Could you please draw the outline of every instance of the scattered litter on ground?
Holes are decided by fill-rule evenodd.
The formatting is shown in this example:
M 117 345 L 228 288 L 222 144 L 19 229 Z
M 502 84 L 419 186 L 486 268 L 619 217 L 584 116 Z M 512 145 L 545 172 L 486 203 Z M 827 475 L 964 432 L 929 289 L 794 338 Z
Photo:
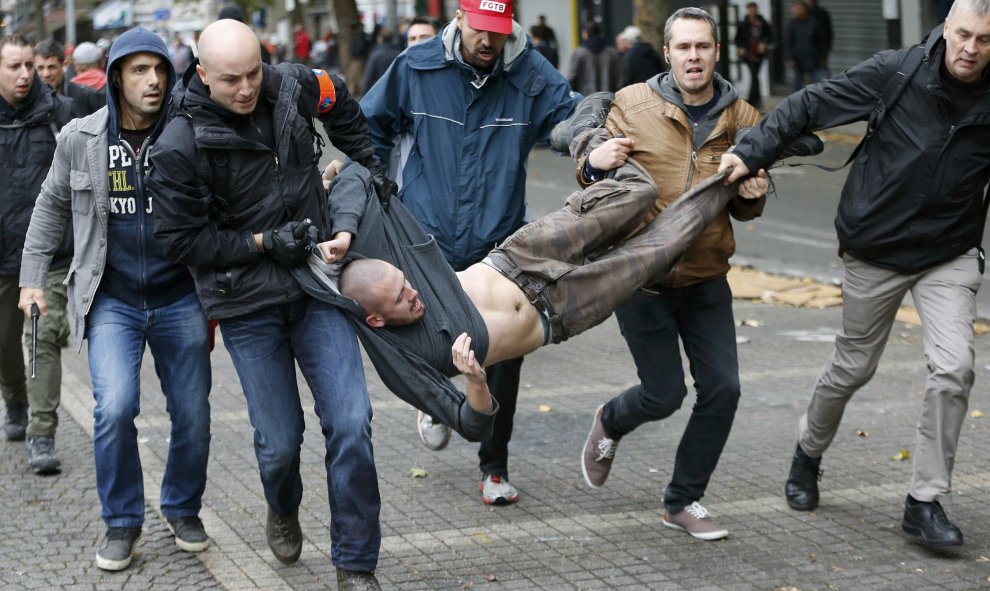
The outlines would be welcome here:
M 748 267 L 733 266 L 728 273 L 727 279 L 735 299 L 750 300 L 790 306 L 820 309 L 842 305 L 842 292 L 840 286 L 822 284 L 809 278 L 793 278 L 777 276 Z M 901 306 L 895 319 L 910 326 L 921 326 L 921 320 L 916 308 L 909 306 Z M 977 336 L 990 333 L 990 321 L 977 320 L 974 324 L 974 331 Z M 738 322 L 739 326 L 758 327 L 762 325 L 761 321 L 744 319 Z
M 761 301 L 769 303 L 775 303 L 798 307 L 824 308 L 841 305 L 841 291 L 840 287 L 819 284 L 809 279 L 797 279 L 774 276 L 751 268 L 732 267 L 728 275 L 728 280 L 735 298 Z
M 909 450 L 905 449 L 901 449 L 891 457 L 891 461 L 902 461 L 906 460 L 910 458 L 910 454 Z

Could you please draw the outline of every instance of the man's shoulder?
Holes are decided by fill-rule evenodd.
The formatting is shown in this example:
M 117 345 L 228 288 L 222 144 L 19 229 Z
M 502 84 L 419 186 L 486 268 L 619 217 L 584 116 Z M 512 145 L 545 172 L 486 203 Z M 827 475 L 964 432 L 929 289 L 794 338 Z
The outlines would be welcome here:
M 181 110 L 175 112 L 165 124 L 163 130 L 156 140 L 154 153 L 160 153 L 165 150 L 191 150 L 195 147 L 194 116 L 189 110 Z
M 525 94 L 532 96 L 540 95 L 548 87 L 554 87 L 570 89 L 570 84 L 561 72 L 535 50 L 527 47 L 513 63 L 511 69 L 503 74 L 510 83 Z
M 396 58 L 397 65 L 403 65 L 412 70 L 429 70 L 447 67 L 454 64 L 446 60 L 444 47 L 440 34 L 426 41 L 409 47 Z
M 738 97 L 725 109 L 725 113 L 731 115 L 742 126 L 748 127 L 756 124 L 760 119 L 762 115 L 757 109 L 741 98 Z
M 615 97 L 614 104 L 627 111 L 648 108 L 663 104 L 674 106 L 671 102 L 667 100 L 646 82 L 630 84 L 616 92 Z
M 85 154 L 89 143 L 99 136 L 106 138 L 109 120 L 106 106 L 89 115 L 73 119 L 62 127 L 58 135 L 58 140 L 65 150 L 75 158 Z

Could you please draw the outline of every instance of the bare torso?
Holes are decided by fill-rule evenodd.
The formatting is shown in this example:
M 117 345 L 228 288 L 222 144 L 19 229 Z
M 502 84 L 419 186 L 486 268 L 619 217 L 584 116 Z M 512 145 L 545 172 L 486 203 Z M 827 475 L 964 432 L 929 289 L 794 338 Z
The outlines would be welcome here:
M 484 320 L 489 334 L 489 348 L 483 365 L 489 366 L 500 361 L 523 356 L 534 351 L 543 345 L 544 335 L 539 313 L 516 284 L 486 264 L 478 263 L 457 274 L 463 289 L 474 304 Z

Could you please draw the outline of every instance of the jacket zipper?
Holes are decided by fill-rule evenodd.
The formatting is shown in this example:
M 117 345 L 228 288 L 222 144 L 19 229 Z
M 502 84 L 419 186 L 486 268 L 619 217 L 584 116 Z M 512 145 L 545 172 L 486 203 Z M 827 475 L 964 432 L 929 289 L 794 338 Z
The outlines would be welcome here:
M 144 210 L 147 205 L 144 201 L 143 168 L 140 157 L 134 153 L 128 143 L 127 148 L 131 153 L 134 163 L 136 209 L 139 216 L 139 229 L 138 250 L 140 269 L 140 287 L 144 309 L 148 309 L 147 291 L 147 267 L 145 241 L 145 227 L 146 223 Z M 138 154 L 145 154 L 148 147 L 149 138 L 144 139 Z
M 689 168 L 689 172 L 686 184 L 683 192 L 687 192 L 692 186 L 693 178 L 696 170 L 697 156 L 697 150 L 692 150 L 690 159 L 691 163 Z

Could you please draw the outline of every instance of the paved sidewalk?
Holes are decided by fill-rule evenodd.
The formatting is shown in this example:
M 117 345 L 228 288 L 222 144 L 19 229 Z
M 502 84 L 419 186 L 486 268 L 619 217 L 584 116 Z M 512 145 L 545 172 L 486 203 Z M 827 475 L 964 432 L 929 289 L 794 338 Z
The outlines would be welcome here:
M 850 405 L 835 444 L 825 458 L 822 506 L 809 515 L 788 510 L 781 493 L 797 426 L 811 384 L 829 352 L 840 310 L 796 309 L 737 300 L 736 319 L 750 321 L 739 328 L 743 396 L 733 433 L 704 502 L 732 532 L 726 541 L 700 542 L 660 524 L 660 499 L 689 406 L 664 423 L 647 425 L 623 440 L 607 487 L 594 491 L 583 484 L 578 459 L 594 407 L 634 381 L 635 371 L 613 320 L 564 345 L 548 347 L 527 358 L 511 456 L 511 480 L 522 492 L 518 505 L 489 509 L 478 500 L 476 446 L 456 438 L 445 452 L 429 452 L 420 446 L 413 427 L 415 412 L 384 390 L 370 366 L 366 369 L 375 410 L 374 437 L 382 493 L 384 538 L 378 575 L 385 589 L 411 590 L 800 589 L 984 589 L 990 587 L 989 418 L 967 418 L 954 473 L 956 492 L 946 503 L 948 513 L 963 529 L 968 543 L 956 552 L 934 555 L 898 534 L 911 462 L 890 459 L 901 449 L 911 449 L 925 371 L 919 329 L 898 324 L 876 378 Z M 176 549 L 156 507 L 169 429 L 149 354 L 146 360 L 140 429 L 148 511 L 138 559 L 123 573 L 104 573 L 92 564 L 102 531 L 91 456 L 92 402 L 84 356 L 67 352 L 58 447 L 66 468 L 59 477 L 37 478 L 28 469 L 22 443 L 0 442 L 0 589 L 335 589 L 330 553 L 322 439 L 309 402 L 302 466 L 306 492 L 300 514 L 307 542 L 298 564 L 283 567 L 269 554 L 264 534 L 265 511 L 244 403 L 228 355 L 220 346 L 214 354 L 212 459 L 203 517 L 213 542 L 208 551 L 193 556 Z M 978 337 L 978 375 L 970 409 L 989 411 L 988 394 L 990 339 Z M 412 478 L 411 468 L 426 470 L 426 478 Z

